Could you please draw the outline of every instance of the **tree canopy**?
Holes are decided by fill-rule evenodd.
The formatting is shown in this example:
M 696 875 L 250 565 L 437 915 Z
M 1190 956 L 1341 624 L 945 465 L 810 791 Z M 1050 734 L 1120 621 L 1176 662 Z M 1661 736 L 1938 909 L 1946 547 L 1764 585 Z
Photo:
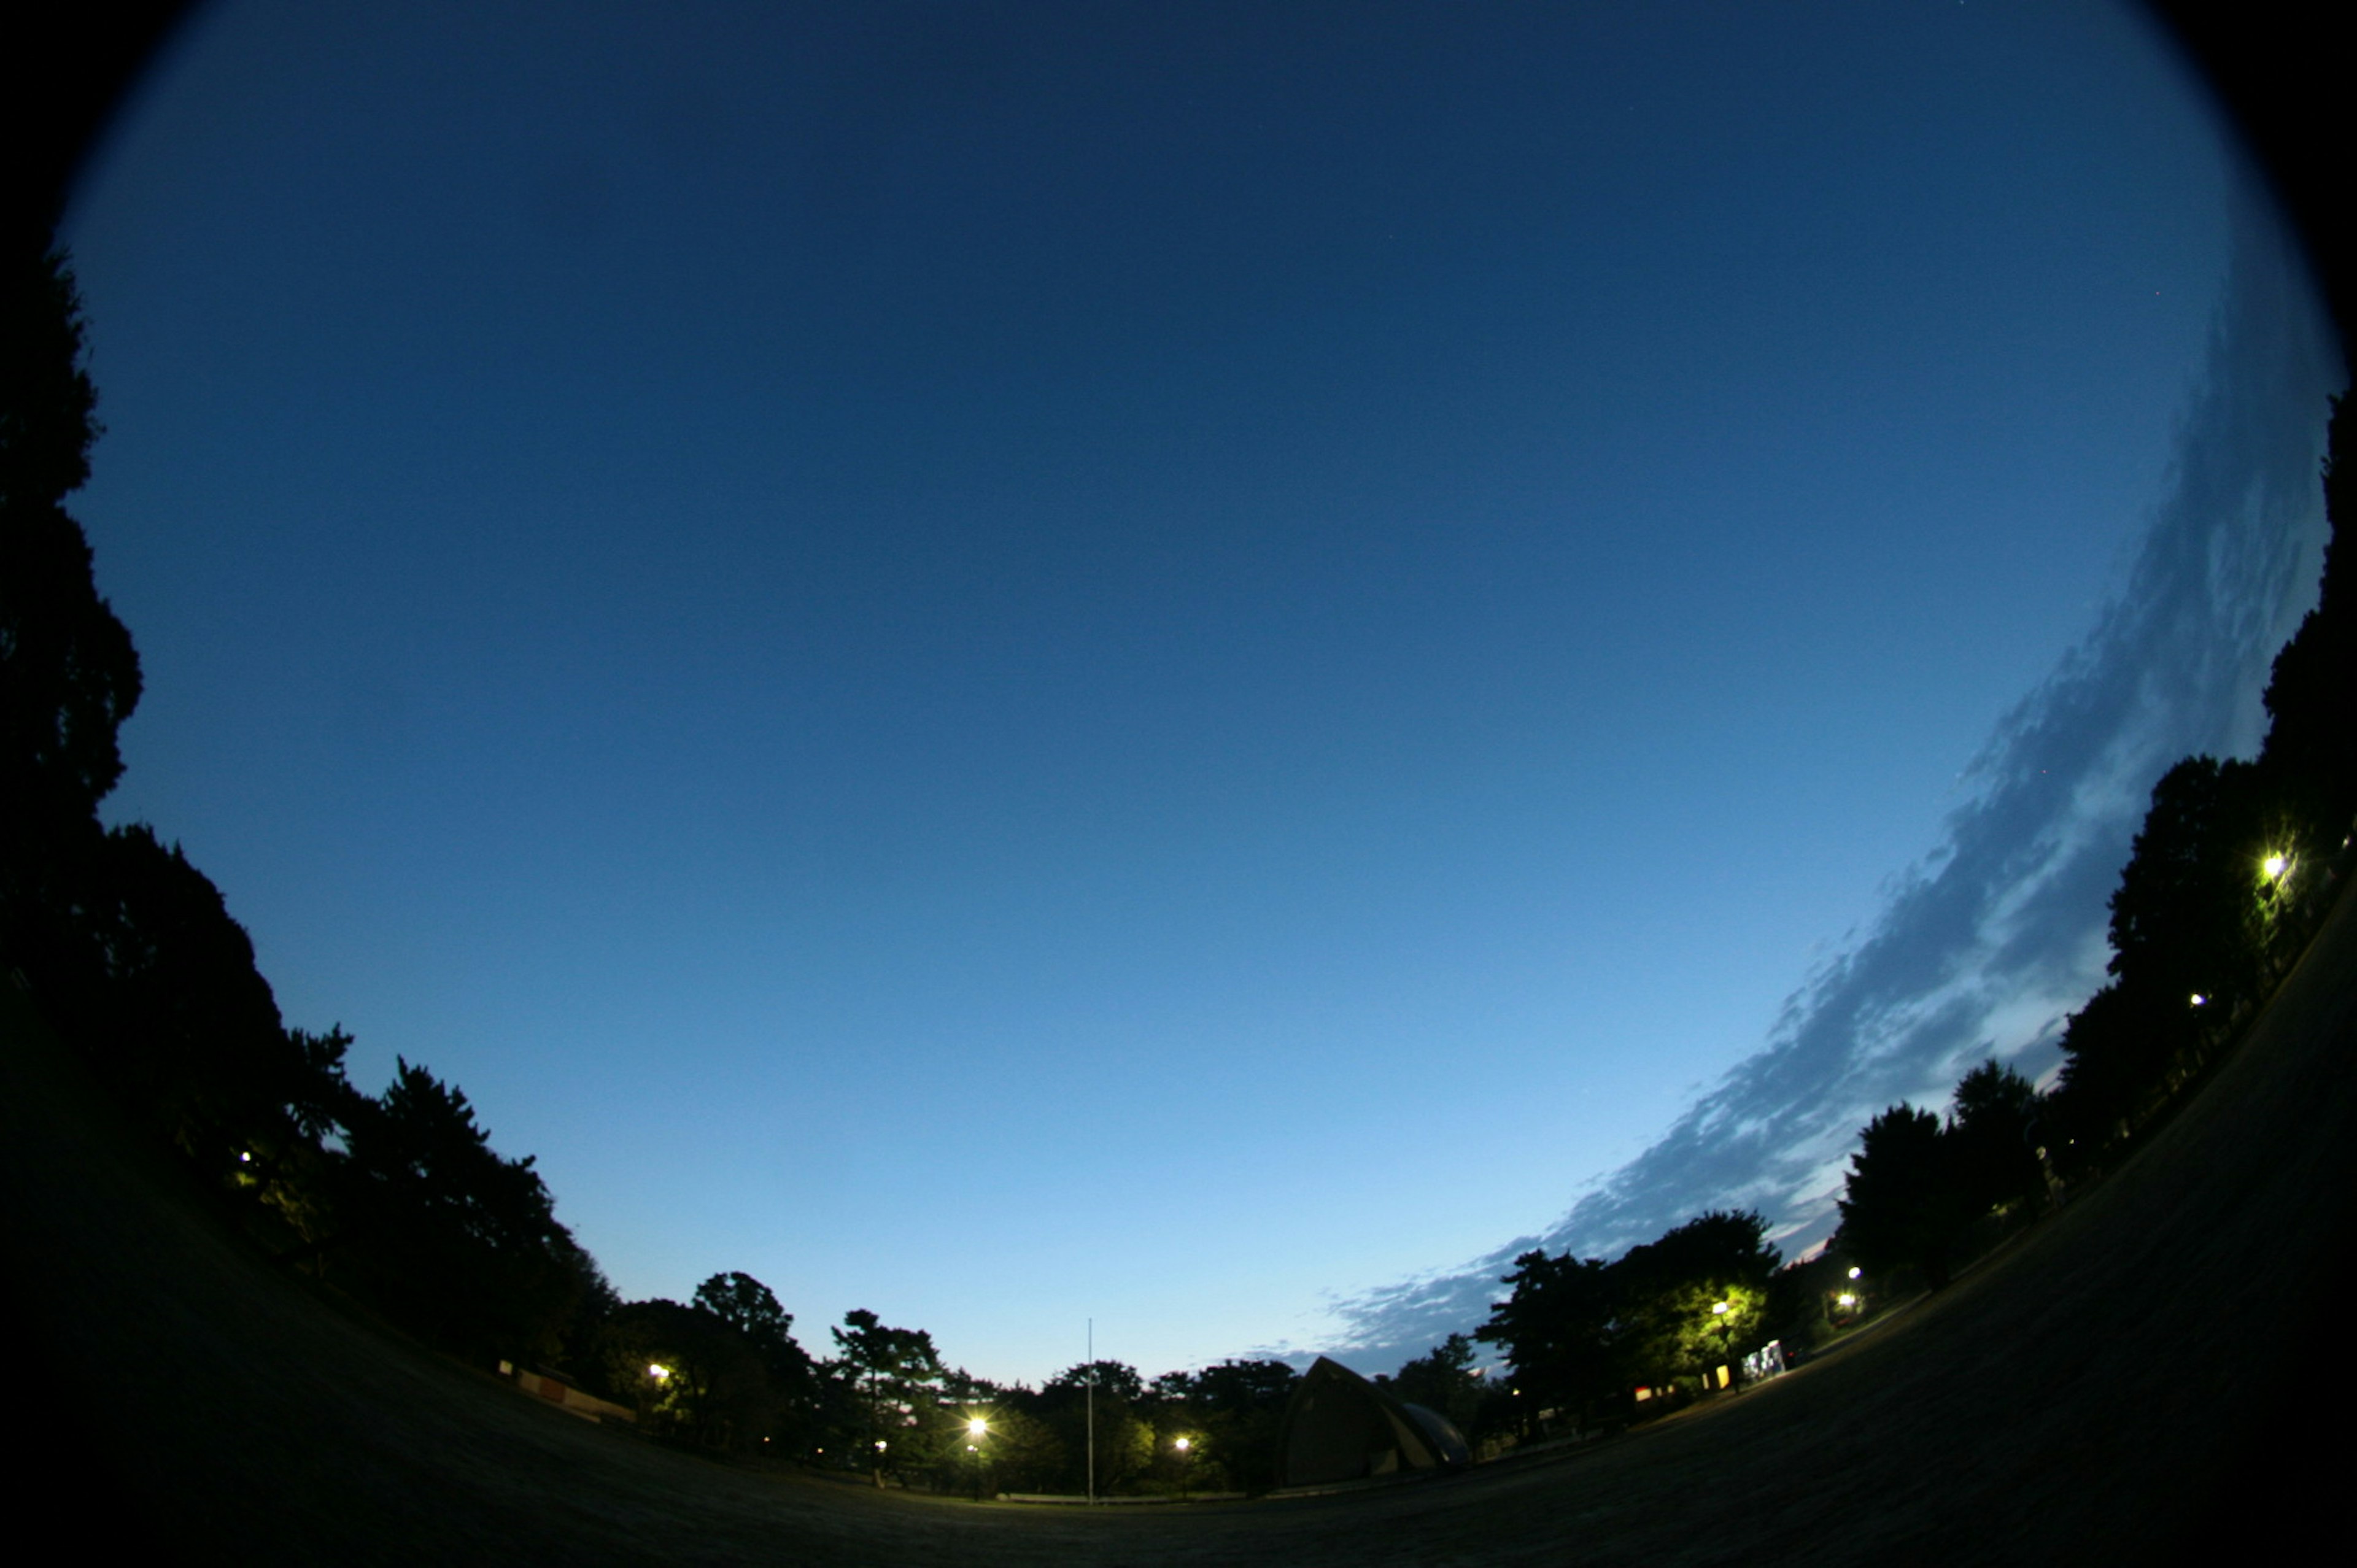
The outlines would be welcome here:
M 1502 1282 L 1512 1288 L 1474 1337 L 1503 1348 L 1513 1369 L 1513 1382 L 1533 1420 L 1541 1408 L 1591 1414 L 1620 1407 L 1634 1387 L 1671 1384 L 1746 1354 L 1765 1337 L 1769 1285 L 1780 1262 L 1775 1249 L 1765 1243 L 1766 1220 L 1755 1212 L 1709 1211 L 1627 1251 L 1614 1262 L 1526 1251 Z

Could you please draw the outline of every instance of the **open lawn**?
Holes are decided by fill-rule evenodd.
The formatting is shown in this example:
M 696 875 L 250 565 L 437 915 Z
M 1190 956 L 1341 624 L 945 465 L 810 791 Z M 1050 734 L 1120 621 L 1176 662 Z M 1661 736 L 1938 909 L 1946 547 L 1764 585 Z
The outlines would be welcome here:
M 2238 1055 L 2133 1162 L 1988 1263 L 1883 1329 L 1788 1377 L 1595 1448 L 1360 1494 L 1173 1508 L 1090 1510 L 937 1499 L 710 1465 L 565 1416 L 336 1310 L 258 1261 L 126 1136 L 14 992 L 0 987 L 0 1169 L 5 1169 L 11 1351 L 27 1366 L 9 1426 L 41 1452 L 6 1472 L 27 1503 L 100 1546 L 149 1533 L 176 1559 L 254 1563 L 479 1562 L 880 1563 L 1587 1563 L 2043 1562 L 2260 1561 L 2334 1508 L 2354 1472 L 2344 1398 L 2357 1138 L 2357 912 L 2345 903 Z

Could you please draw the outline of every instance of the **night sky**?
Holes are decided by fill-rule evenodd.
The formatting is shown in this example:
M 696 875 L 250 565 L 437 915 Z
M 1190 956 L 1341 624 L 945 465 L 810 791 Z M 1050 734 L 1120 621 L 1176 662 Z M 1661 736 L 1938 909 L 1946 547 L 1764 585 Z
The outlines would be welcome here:
M 352 1030 L 356 1080 L 382 1088 L 397 1052 L 464 1087 L 503 1153 L 536 1155 L 566 1220 L 626 1295 L 679 1297 L 728 1268 L 768 1282 L 815 1349 L 848 1308 L 931 1331 L 952 1364 L 1034 1381 L 1096 1349 L 1153 1373 L 1242 1353 L 1340 1348 L 1375 1370 L 1480 1317 L 1484 1278 L 1529 1240 L 1613 1251 L 1709 1206 L 1760 1206 L 1795 1251 L 1822 1236 L 1846 1138 L 1901 1094 L 1932 1103 L 1982 1054 L 2047 1071 L 2059 1019 L 2097 983 L 2104 901 L 2154 778 L 2179 754 L 2255 746 L 2267 660 L 2315 593 L 2324 400 L 2346 377 L 2312 285 L 2190 75 L 2137 15 L 2111 5 L 354 5 L 250 2 L 200 13 L 89 166 L 67 220 L 107 431 L 77 510 L 147 675 L 111 820 L 150 820 L 221 886 L 293 1025 Z

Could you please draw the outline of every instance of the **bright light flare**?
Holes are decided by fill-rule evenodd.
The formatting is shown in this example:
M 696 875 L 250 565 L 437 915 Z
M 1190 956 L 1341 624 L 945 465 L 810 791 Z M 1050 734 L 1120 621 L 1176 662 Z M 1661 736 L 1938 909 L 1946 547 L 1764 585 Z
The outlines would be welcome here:
M 967 1432 L 970 1436 L 978 1438 L 986 1434 L 987 1423 L 984 1418 L 977 1416 L 970 1419 L 967 1423 Z
M 1188 1452 L 1190 1446 L 1190 1439 L 1181 1436 L 1176 1440 L 1174 1446 L 1181 1454 Z
M 650 1364 L 647 1369 L 648 1374 L 658 1381 L 666 1380 L 671 1374 L 671 1369 L 662 1364 Z
M 2269 881 L 2279 879 L 2289 863 L 2286 856 L 2280 854 L 2275 854 L 2267 856 L 2262 863 L 2263 873 Z

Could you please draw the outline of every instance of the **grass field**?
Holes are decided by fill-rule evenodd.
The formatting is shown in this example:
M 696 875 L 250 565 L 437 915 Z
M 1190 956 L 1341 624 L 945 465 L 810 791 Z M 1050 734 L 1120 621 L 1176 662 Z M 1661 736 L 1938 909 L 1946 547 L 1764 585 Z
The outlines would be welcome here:
M 101 1547 L 143 1544 L 173 1560 L 253 1563 L 514 1562 L 847 1564 L 1273 1563 L 2127 1563 L 2288 1559 L 2305 1529 L 2330 1529 L 2356 1455 L 2342 1413 L 2357 1164 L 2357 912 L 2345 903 L 2236 1057 L 2129 1165 L 1983 1266 L 1876 1333 L 1784 1378 L 1591 1449 L 1366 1493 L 1177 1508 L 1087 1510 L 939 1499 L 707 1464 L 560 1414 L 339 1310 L 262 1263 L 129 1138 L 15 993 L 0 987 L 0 1170 L 5 1173 L 10 1346 L 27 1358 L 10 1427 L 33 1454 L 5 1472 L 27 1509 Z

